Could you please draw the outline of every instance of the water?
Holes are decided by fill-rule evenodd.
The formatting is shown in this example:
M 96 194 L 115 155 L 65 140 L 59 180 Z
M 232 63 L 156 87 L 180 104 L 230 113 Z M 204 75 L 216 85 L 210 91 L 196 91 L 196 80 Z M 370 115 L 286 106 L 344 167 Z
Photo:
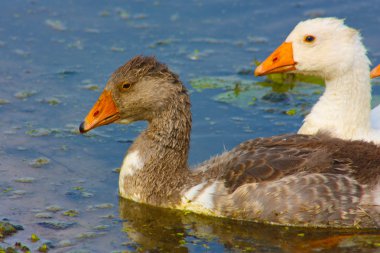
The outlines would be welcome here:
M 293 26 L 301 20 L 320 15 L 346 18 L 348 24 L 361 30 L 369 55 L 374 63 L 380 63 L 380 18 L 378 1 L 320 1 L 291 3 L 272 1 L 148 1 L 27 1 L 14 0 L 0 2 L 0 176 L 0 217 L 23 226 L 24 230 L 0 243 L 4 247 L 20 241 L 34 250 L 47 241 L 52 248 L 50 252 L 174 251 L 181 252 L 301 252 L 319 250 L 326 252 L 375 252 L 379 250 L 379 231 L 373 231 L 287 228 L 219 219 L 149 207 L 119 199 L 117 195 L 118 174 L 114 171 L 120 164 L 127 148 L 145 124 L 140 123 L 129 126 L 114 125 L 100 128 L 85 136 L 78 135 L 77 128 L 99 95 L 110 73 L 133 56 L 138 54 L 155 55 L 179 75 L 191 92 L 193 123 L 190 163 L 195 164 L 234 146 L 245 139 L 297 131 L 303 116 L 323 91 L 323 86 L 308 84 L 287 85 L 282 95 L 272 91 L 280 88 L 267 83 L 256 83 L 264 79 L 241 73 L 252 68 L 251 63 L 254 59 L 263 59 L 282 42 Z M 189 84 L 206 78 L 225 81 L 211 89 L 193 87 Z M 380 94 L 379 82 L 374 82 L 374 92 L 376 100 Z M 35 243 L 28 241 L 33 232 L 42 239 Z M 75 222 L 70 228 L 61 227 Z

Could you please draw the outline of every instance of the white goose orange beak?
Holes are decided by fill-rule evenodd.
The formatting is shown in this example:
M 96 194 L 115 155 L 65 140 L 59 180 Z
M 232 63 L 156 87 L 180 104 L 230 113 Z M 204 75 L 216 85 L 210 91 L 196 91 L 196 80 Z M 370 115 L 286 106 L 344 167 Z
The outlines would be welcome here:
M 371 71 L 370 76 L 371 78 L 375 78 L 380 76 L 380 64 Z
M 81 124 L 79 128 L 80 132 L 83 133 L 90 131 L 90 130 L 103 125 L 109 124 L 115 121 L 120 118 L 119 112 L 115 104 L 110 91 L 104 90 L 100 96 L 98 100 L 88 114 L 85 119 Z
M 279 46 L 270 56 L 255 69 L 255 74 L 256 76 L 260 76 L 273 73 L 278 73 L 285 72 L 293 70 L 296 70 L 296 66 L 295 68 L 296 63 L 293 58 L 293 52 L 292 43 L 290 42 L 285 42 Z

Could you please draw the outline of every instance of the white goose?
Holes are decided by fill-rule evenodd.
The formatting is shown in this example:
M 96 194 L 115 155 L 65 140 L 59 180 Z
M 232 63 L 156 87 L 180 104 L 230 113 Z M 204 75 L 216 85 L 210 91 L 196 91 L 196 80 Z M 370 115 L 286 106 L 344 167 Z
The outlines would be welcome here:
M 255 71 L 255 75 L 264 75 L 272 73 L 291 72 L 323 77 L 326 85 L 326 90 L 304 120 L 304 123 L 297 133 L 313 135 L 319 132 L 327 132 L 335 137 L 348 140 L 359 140 L 372 141 L 380 145 L 380 130 L 375 129 L 375 125 L 371 125 L 371 110 L 370 106 L 371 96 L 370 73 L 370 62 L 366 55 L 366 50 L 361 41 L 360 33 L 356 30 L 346 26 L 343 21 L 335 18 L 318 18 L 300 22 L 287 37 L 284 43 L 271 54 Z M 380 128 L 380 122 L 376 125 Z M 380 110 L 379 106 L 375 111 Z

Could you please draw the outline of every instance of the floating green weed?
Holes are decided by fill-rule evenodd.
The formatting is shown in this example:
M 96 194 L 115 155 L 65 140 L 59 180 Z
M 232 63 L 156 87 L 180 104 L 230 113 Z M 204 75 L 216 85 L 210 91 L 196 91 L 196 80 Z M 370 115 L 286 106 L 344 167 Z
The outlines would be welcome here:
M 7 100 L 5 99 L 4 99 L 0 99 L 0 105 L 3 105 L 11 103 Z
M 32 233 L 30 239 L 32 242 L 36 242 L 40 240 L 40 239 L 37 235 L 33 233 L 33 235 Z
M 44 244 L 38 248 L 38 251 L 41 252 L 48 252 L 48 246 L 45 244 Z
M 62 21 L 58 20 L 55 20 L 47 19 L 45 22 L 46 25 L 51 28 L 57 31 L 63 31 L 67 30 L 66 26 L 64 25 Z
M 29 165 L 34 168 L 40 168 L 50 163 L 50 160 L 48 158 L 42 157 L 38 157 L 40 158 L 37 158 L 29 162 Z
M 77 217 L 79 215 L 79 211 L 77 210 L 71 209 L 69 210 L 68 210 L 62 213 L 64 216 L 75 217 Z
M 31 91 L 20 91 L 14 94 L 15 97 L 19 99 L 25 99 L 30 97 L 36 94 L 37 92 L 33 90 L 29 90 Z
M 293 108 L 294 109 L 290 109 L 286 111 L 286 114 L 290 116 L 292 116 L 296 115 L 297 111 L 297 110 Z
M 190 80 L 190 84 L 197 92 L 201 92 L 212 89 L 221 91 L 212 98 L 214 101 L 230 104 L 242 108 L 255 107 L 255 110 L 261 110 L 267 113 L 284 113 L 291 116 L 296 115 L 304 115 L 308 113 L 310 108 L 317 100 L 320 95 L 323 91 L 322 83 L 320 79 L 312 77 L 307 77 L 300 75 L 286 74 L 273 74 L 263 81 L 257 82 L 251 79 L 243 78 L 239 76 L 213 77 L 207 77 L 197 78 Z M 304 84 L 304 81 L 309 82 Z

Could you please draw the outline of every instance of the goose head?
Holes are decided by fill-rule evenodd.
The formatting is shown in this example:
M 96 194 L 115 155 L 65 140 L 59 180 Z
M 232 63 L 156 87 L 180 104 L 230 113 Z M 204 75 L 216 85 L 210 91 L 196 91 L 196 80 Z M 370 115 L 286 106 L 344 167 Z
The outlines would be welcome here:
M 375 78 L 380 76 L 380 64 L 372 70 L 370 74 L 371 76 L 371 78 Z
M 183 86 L 179 84 L 177 75 L 169 71 L 166 65 L 160 63 L 153 57 L 137 56 L 119 68 L 112 74 L 99 98 L 82 123 L 79 128 L 81 133 L 87 132 L 97 127 L 113 123 L 117 123 L 128 124 L 136 121 L 143 120 L 150 121 L 154 118 L 158 117 L 166 110 L 170 107 L 170 103 L 173 103 L 173 98 L 177 92 L 182 90 Z
M 256 68 L 255 73 L 256 76 L 266 75 L 271 73 L 292 72 L 318 76 L 325 78 L 330 78 L 337 73 L 343 73 L 351 71 L 355 60 L 355 56 L 358 50 L 366 52 L 360 41 L 361 39 L 359 33 L 355 30 L 344 25 L 344 21 L 334 18 L 317 18 L 304 21 L 299 23 L 288 36 L 283 44 L 278 47 L 269 57 Z

